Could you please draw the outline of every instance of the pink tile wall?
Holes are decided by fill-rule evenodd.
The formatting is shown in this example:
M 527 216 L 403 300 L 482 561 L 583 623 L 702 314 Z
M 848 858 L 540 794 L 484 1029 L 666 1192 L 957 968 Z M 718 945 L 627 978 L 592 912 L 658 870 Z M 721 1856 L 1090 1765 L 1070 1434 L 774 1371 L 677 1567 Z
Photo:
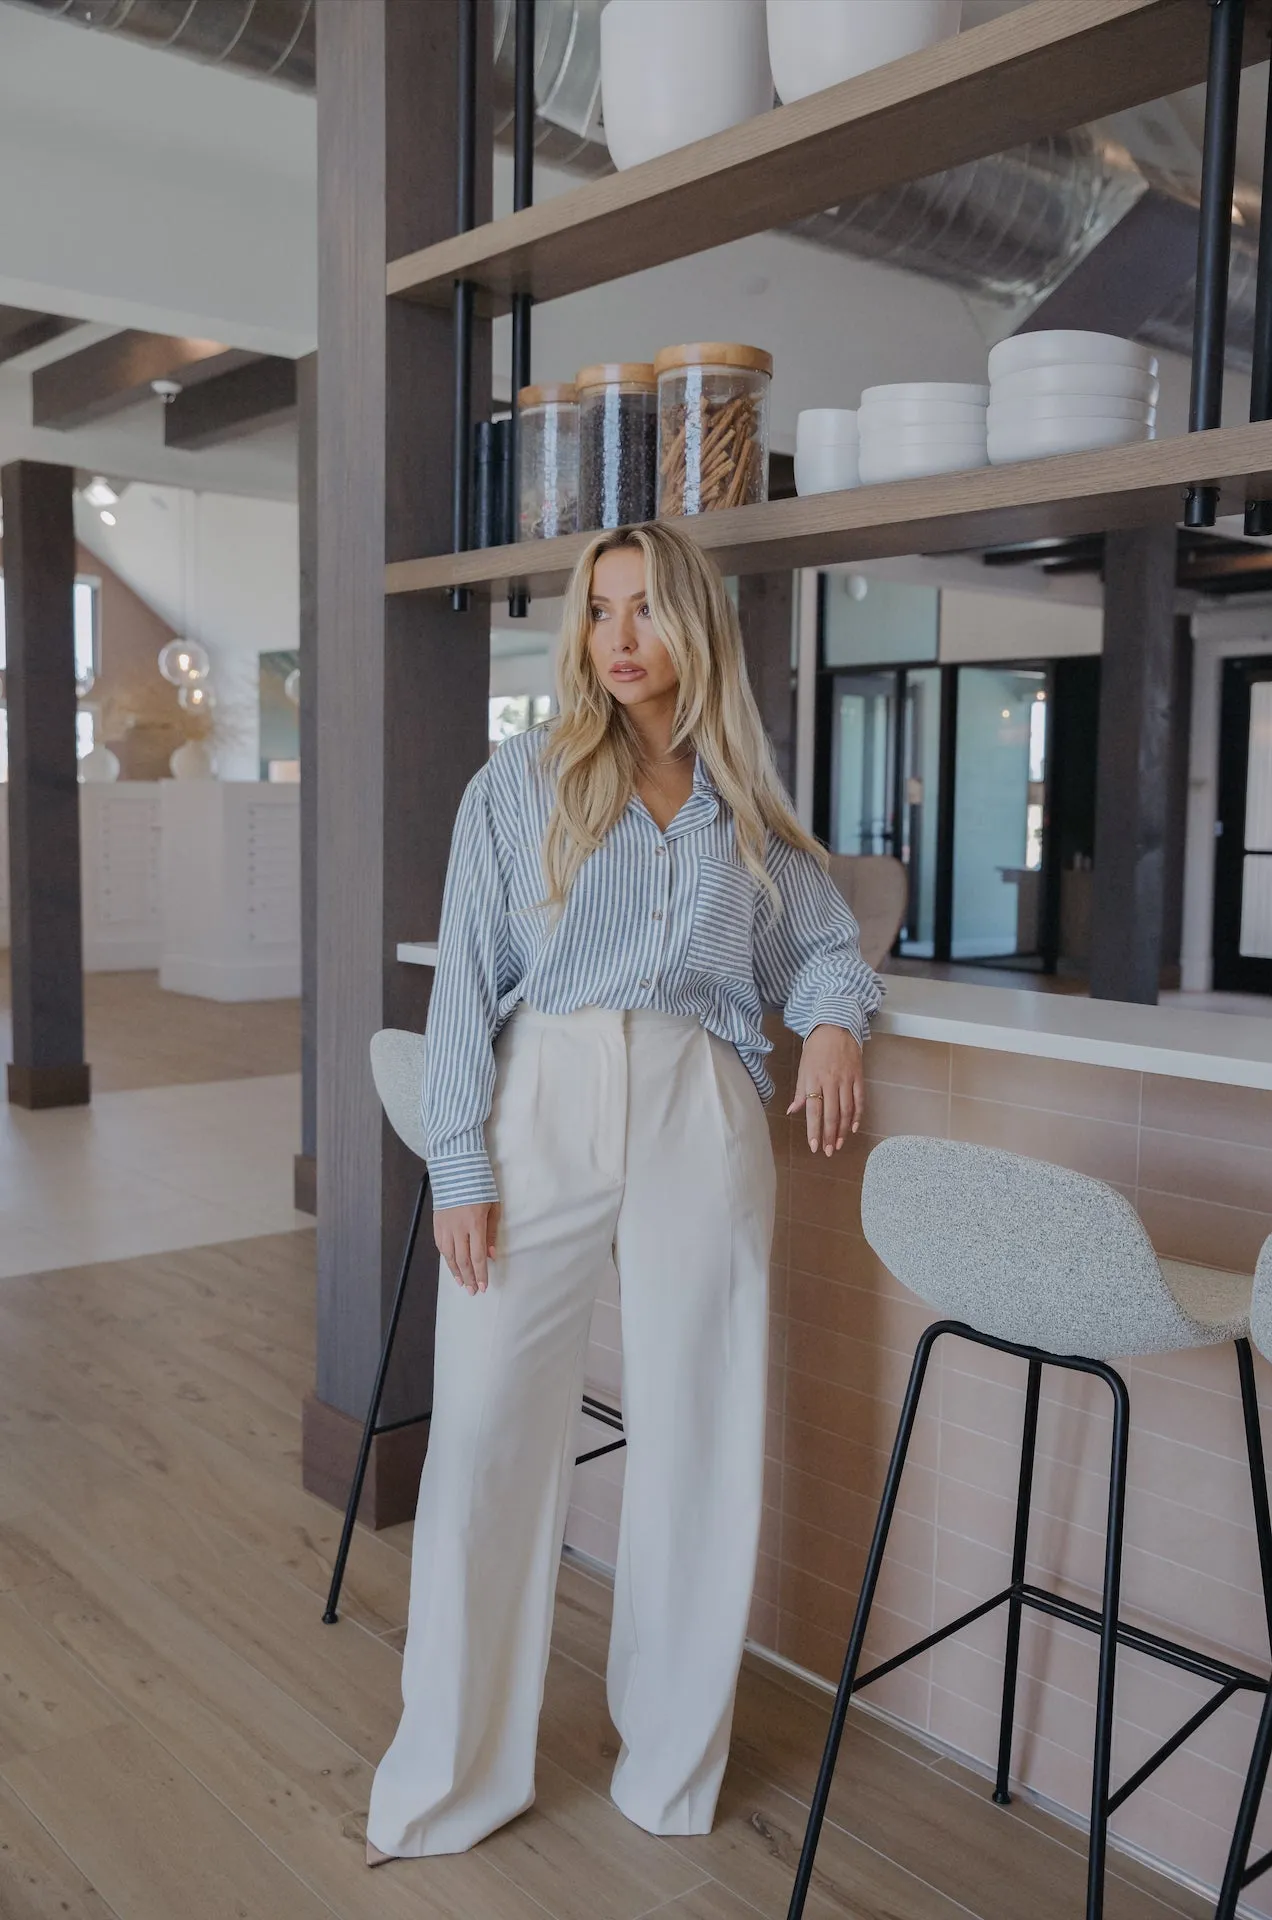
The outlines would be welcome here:
M 1134 1201 L 1160 1254 L 1248 1272 L 1272 1225 L 1272 1095 L 885 1036 L 870 1042 L 867 1131 L 831 1161 L 809 1154 L 800 1123 L 784 1120 L 798 1042 L 774 1023 L 776 1093 L 769 1115 L 780 1184 L 772 1279 L 772 1344 L 765 1527 L 750 1633 L 756 1642 L 829 1679 L 837 1676 L 914 1345 L 930 1314 L 883 1269 L 859 1234 L 859 1194 L 863 1161 L 877 1138 L 902 1132 L 978 1141 L 1046 1158 L 1114 1182 Z M 1270 1658 L 1243 1455 L 1235 1365 L 1231 1348 L 1126 1363 L 1133 1420 L 1123 1597 L 1126 1616 L 1262 1667 Z M 1008 1580 L 1024 1378 L 1017 1362 L 980 1349 L 947 1345 L 933 1363 L 866 1655 L 882 1659 Z M 1030 1577 L 1090 1600 L 1100 1581 L 1110 1425 L 1107 1390 L 1087 1378 L 1047 1375 L 1041 1415 Z M 1115 1831 L 1185 1876 L 1218 1883 L 1253 1730 L 1253 1708 L 1233 1701 L 1118 1814 Z M 1028 1785 L 1084 1816 L 1088 1803 L 1096 1653 L 1092 1638 L 1034 1615 L 1024 1633 L 1014 1766 Z M 999 1615 L 879 1685 L 878 1702 L 917 1728 L 986 1763 L 996 1756 L 1003 1622 Z M 1124 1777 L 1206 1697 L 1203 1684 L 1132 1655 L 1121 1656 L 1114 1778 Z M 623 1454 L 579 1470 L 566 1537 L 610 1566 L 615 1559 Z M 593 1389 L 616 1395 L 620 1369 L 617 1294 L 612 1285 L 596 1308 L 589 1373 Z M 1255 1911 L 1272 1915 L 1272 1877 L 1250 1890 Z M 1261 1397 L 1272 1414 L 1272 1369 L 1256 1357 Z M 1272 1848 L 1272 1793 L 1255 1846 Z

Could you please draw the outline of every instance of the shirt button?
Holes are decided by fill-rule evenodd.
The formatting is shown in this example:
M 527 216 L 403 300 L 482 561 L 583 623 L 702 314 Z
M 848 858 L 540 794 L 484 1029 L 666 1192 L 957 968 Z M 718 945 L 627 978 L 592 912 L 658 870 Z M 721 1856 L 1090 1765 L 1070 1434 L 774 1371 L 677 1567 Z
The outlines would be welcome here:
M 663 916 L 662 910 L 655 909 L 652 914 L 652 918 L 655 920 L 661 920 Z
M 638 984 L 641 989 L 648 989 L 651 985 L 651 979 L 646 977 L 639 980 Z
M 655 850 L 657 858 L 665 856 L 667 849 L 661 846 Z

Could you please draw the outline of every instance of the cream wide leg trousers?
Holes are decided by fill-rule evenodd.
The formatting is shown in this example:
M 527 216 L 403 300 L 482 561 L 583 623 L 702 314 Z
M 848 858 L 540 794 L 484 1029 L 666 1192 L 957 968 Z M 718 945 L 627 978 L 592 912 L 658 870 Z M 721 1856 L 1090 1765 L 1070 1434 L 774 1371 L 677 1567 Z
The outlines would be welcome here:
M 686 1016 L 591 1007 L 554 1016 L 521 1004 L 495 1040 L 496 1084 L 486 1135 L 503 1208 L 487 1292 L 471 1297 L 441 1265 L 434 1409 L 415 1527 L 401 1722 L 373 1780 L 367 1836 L 385 1854 L 408 1857 L 464 1851 L 533 1804 L 536 1746 L 594 1299 L 612 1258 L 620 1277 L 624 1414 L 628 1445 L 607 1683 L 609 1710 L 622 1741 L 611 1790 L 619 1809 L 651 1833 L 689 1834 L 709 1831 L 724 1770 L 757 1553 L 764 1449 L 768 1280 L 776 1175 L 762 1102 L 736 1049 Z

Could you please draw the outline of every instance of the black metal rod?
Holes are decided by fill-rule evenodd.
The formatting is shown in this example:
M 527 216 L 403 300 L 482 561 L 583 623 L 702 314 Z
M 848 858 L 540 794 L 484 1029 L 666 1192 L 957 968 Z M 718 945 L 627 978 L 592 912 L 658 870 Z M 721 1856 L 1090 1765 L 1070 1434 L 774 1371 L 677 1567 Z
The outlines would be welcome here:
M 331 1625 L 338 1620 L 337 1608 L 379 1412 L 404 1301 L 413 1257 L 429 1188 L 429 1176 L 426 1168 L 419 1185 L 402 1257 L 393 1304 L 384 1338 L 360 1445 L 323 1621 Z
M 536 0 L 516 0 L 515 31 L 514 212 L 532 206 L 535 128 L 535 72 Z M 520 443 L 518 394 L 531 380 L 531 293 L 520 292 L 513 294 L 511 312 L 511 386 L 512 408 L 511 456 L 509 464 L 507 524 L 512 541 L 519 537 Z M 528 613 L 529 597 L 523 588 L 513 586 L 508 595 L 509 616 L 524 619 Z
M 1009 1608 L 1005 1653 L 998 1761 L 993 1800 L 1002 1807 L 1010 1804 L 1009 1789 L 1022 1612 L 1022 1590 L 1025 1576 L 1041 1384 L 1042 1362 L 1030 1361 L 1022 1436 Z
M 1196 276 L 1190 419 L 1190 432 L 1218 427 L 1221 419 L 1237 123 L 1246 0 L 1211 0 L 1211 13 Z M 1193 486 L 1186 494 L 1184 520 L 1189 529 L 1213 526 L 1217 514 L 1218 490 L 1215 486 Z
M 575 1462 L 576 1466 L 582 1465 L 608 1454 L 626 1447 L 627 1443 L 626 1439 L 619 1440 L 577 1456 Z
M 403 1430 L 431 1419 L 432 1415 L 431 1409 L 423 1413 L 410 1416 L 400 1420 L 378 1424 L 374 1430 L 374 1436 L 378 1437 Z
M 1013 1590 L 1008 1587 L 986 1600 L 977 1604 L 956 1618 L 857 1678 L 853 1687 L 854 1694 L 863 1690 L 902 1666 L 924 1654 L 1008 1602 Z
M 1250 1342 L 1241 1338 L 1235 1344 L 1251 1485 L 1251 1491 L 1269 1642 L 1272 1647 L 1272 1515 L 1270 1511 L 1260 1412 Z
M 1249 416 L 1252 422 L 1272 418 L 1272 221 L 1261 220 L 1256 272 L 1256 299 L 1253 329 L 1253 357 Z M 1248 536 L 1265 536 L 1272 533 L 1272 499 L 1252 499 L 1246 504 L 1244 530 Z M 1270 88 L 1265 132 L 1262 177 L 1262 206 L 1272 208 L 1272 92 Z
M 1122 1564 L 1129 1427 L 1129 1396 L 1124 1381 L 1111 1367 L 1102 1366 L 1095 1369 L 1110 1387 L 1114 1405 L 1107 1520 L 1104 1585 L 1100 1641 L 1086 1911 L 1087 1920 L 1102 1920 L 1114 1722 L 1116 1658 L 1119 1638 L 1121 1569 Z
M 1239 1668 L 1122 1621 L 1118 1631 L 1119 1644 L 1129 1650 L 1144 1654 L 1202 1678 L 1260 1694 L 1267 1690 L 1268 1682 L 1251 1671 Z M 1086 1630 L 1097 1633 L 1101 1630 L 1102 1612 L 1026 1583 L 1022 1593 L 1024 1604 Z
M 1108 1800 L 1108 1811 L 1110 1817 L 1222 1706 L 1235 1694 L 1236 1688 L 1230 1683 L 1220 1689 L 1186 1722 L 1143 1763 Z
M 470 488 L 472 349 L 474 290 L 470 282 L 456 281 L 453 296 L 453 357 L 454 363 L 452 509 L 452 546 L 455 553 L 466 552 L 470 543 Z M 458 0 L 456 203 L 456 232 L 470 231 L 474 222 L 476 161 L 476 99 L 478 0 Z M 466 611 L 470 603 L 469 589 L 457 586 L 450 591 L 453 610 Z
M 1268 1852 L 1247 1868 L 1242 1878 L 1242 1887 L 1248 1885 L 1272 1867 L 1272 1852 Z
M 1265 1870 L 1272 1857 L 1257 1862 L 1252 1870 L 1246 1867 L 1250 1845 L 1261 1804 L 1272 1750 L 1272 1690 L 1265 1699 L 1252 1751 L 1214 1920 L 1234 1920 L 1238 1900 L 1243 1887 Z
M 855 1613 L 847 1651 L 811 1806 L 788 1912 L 788 1920 L 802 1920 L 846 1718 L 853 1693 L 871 1611 L 921 1397 L 921 1393 L 934 1343 L 951 1324 L 943 1321 L 928 1328 L 921 1337 L 914 1358 Z

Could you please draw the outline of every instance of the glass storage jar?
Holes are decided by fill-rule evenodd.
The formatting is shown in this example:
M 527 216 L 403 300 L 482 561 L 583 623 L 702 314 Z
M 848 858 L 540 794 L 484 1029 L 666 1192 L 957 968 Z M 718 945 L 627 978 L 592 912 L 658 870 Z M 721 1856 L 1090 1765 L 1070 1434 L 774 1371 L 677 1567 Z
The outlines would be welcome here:
M 578 452 L 578 411 L 576 386 L 567 384 L 525 386 L 518 394 L 519 438 L 519 539 L 526 540 L 552 537 L 577 530 Z
M 774 360 L 765 350 L 745 345 L 719 342 L 683 345 L 660 350 L 655 359 L 658 388 L 658 516 L 673 517 L 765 501 L 768 487 L 769 393 Z
M 583 368 L 576 376 L 579 404 L 579 529 L 608 529 L 653 519 L 656 509 L 657 442 L 657 385 L 653 365 L 641 363 L 608 363 Z

